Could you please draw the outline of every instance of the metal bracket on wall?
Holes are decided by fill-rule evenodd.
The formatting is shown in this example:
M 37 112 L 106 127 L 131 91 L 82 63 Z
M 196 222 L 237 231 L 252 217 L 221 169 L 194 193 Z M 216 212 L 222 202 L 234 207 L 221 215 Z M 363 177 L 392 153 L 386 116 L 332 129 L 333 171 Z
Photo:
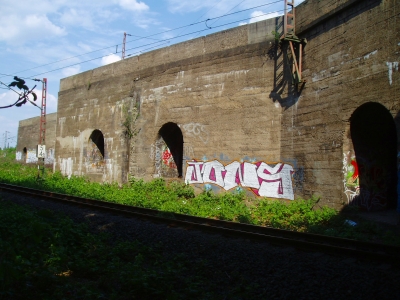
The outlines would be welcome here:
M 306 39 L 299 39 L 295 34 L 295 12 L 294 1 L 284 0 L 285 2 L 284 28 L 284 31 L 281 40 L 282 45 L 287 44 L 290 49 L 290 53 L 292 64 L 291 72 L 292 76 L 292 81 L 294 85 L 298 85 L 298 84 L 307 82 L 302 77 L 302 59 L 303 49 L 307 43 Z

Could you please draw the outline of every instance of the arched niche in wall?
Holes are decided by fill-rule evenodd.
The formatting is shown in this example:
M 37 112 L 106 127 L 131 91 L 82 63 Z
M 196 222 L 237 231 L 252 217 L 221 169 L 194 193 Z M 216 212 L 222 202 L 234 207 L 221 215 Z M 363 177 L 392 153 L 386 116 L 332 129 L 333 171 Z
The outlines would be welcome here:
M 351 116 L 350 121 L 350 132 L 355 154 L 355 158 L 347 163 L 352 166 L 352 173 L 347 182 L 352 181 L 358 191 L 356 195 L 352 198 L 351 204 L 359 206 L 363 209 L 370 211 L 388 209 L 392 209 L 397 207 L 397 137 L 396 128 L 393 117 L 388 110 L 383 105 L 373 102 L 369 102 L 362 105 L 355 110 Z
M 23 148 L 22 161 L 26 163 L 27 162 L 28 152 L 26 147 Z
M 396 125 L 397 135 L 397 211 L 400 212 L 400 110 L 399 110 L 396 115 L 394 119 Z
M 97 172 L 102 171 L 103 168 L 105 163 L 104 164 L 105 151 L 104 144 L 105 146 L 103 133 L 100 130 L 96 129 L 91 134 L 88 141 L 87 156 L 87 162 L 88 162 L 92 172 Z
M 182 131 L 176 123 L 168 122 L 161 127 L 158 133 L 159 137 L 156 143 L 156 171 L 160 176 L 167 177 L 176 177 L 174 176 L 182 177 L 183 144 L 183 138 Z M 162 145 L 164 141 L 166 146 Z

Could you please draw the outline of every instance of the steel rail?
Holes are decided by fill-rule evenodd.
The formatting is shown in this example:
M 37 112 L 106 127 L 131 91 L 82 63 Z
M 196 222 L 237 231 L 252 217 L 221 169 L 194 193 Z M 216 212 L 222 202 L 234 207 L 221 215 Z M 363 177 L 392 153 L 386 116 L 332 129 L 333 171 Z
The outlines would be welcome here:
M 130 206 L 98 200 L 89 199 L 68 195 L 45 191 L 35 189 L 0 183 L 0 191 L 22 194 L 26 196 L 46 198 L 47 200 L 99 210 L 118 215 L 122 215 L 166 224 L 171 227 L 179 227 L 215 233 L 253 240 L 264 241 L 275 244 L 300 248 L 305 250 L 318 251 L 334 254 L 342 254 L 348 256 L 353 256 L 358 258 L 382 261 L 396 264 L 400 264 L 400 247 L 389 245 L 321 235 L 317 234 L 305 233 L 233 222 L 205 218 L 192 216 L 169 212 L 164 212 L 152 209 Z

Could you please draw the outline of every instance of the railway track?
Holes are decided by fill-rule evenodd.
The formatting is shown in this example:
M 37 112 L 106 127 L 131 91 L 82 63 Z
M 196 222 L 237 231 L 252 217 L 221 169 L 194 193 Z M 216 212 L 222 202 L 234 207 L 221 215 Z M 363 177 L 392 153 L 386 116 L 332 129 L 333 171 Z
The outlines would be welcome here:
M 400 264 L 400 247 L 382 244 L 352 240 L 315 234 L 297 232 L 272 228 L 218 220 L 185 215 L 167 212 L 163 212 L 151 209 L 129 206 L 113 203 L 44 191 L 12 185 L 0 183 L 0 191 L 18 194 L 31 197 L 37 197 L 51 201 L 103 211 L 108 213 L 147 220 L 155 222 L 163 223 L 171 227 L 182 227 L 186 229 L 205 231 L 216 234 L 228 235 L 234 237 L 251 240 L 264 241 L 274 244 L 294 247 L 309 251 L 318 251 L 337 255 L 338 254 L 364 259 L 379 261 L 394 264 Z

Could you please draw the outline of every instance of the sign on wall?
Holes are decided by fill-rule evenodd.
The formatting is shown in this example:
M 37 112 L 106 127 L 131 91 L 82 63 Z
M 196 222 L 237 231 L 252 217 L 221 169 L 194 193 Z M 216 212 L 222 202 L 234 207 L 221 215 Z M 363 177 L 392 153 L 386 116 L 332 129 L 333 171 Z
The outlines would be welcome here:
M 37 145 L 37 158 L 45 158 L 46 156 L 46 152 L 45 145 Z

